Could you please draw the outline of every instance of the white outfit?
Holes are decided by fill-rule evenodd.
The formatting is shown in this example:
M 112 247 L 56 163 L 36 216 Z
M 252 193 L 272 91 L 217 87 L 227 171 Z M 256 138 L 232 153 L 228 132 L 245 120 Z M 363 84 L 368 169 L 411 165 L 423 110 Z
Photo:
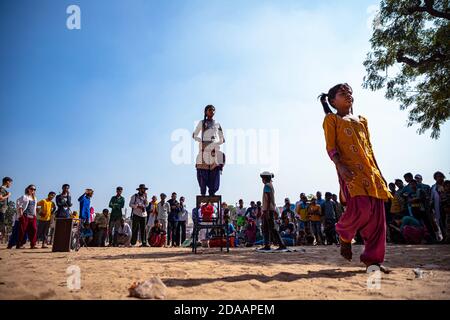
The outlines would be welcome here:
M 28 213 L 28 217 L 35 217 L 36 215 L 37 201 L 38 203 L 37 199 L 33 199 L 31 196 L 27 195 L 24 195 L 17 199 L 16 203 L 16 207 L 17 209 L 15 214 L 13 218 L 14 220 L 12 221 L 18 221 L 18 209 L 21 208 L 22 208 L 24 212 L 27 208 L 30 201 L 34 200 L 35 202 L 34 210 Z

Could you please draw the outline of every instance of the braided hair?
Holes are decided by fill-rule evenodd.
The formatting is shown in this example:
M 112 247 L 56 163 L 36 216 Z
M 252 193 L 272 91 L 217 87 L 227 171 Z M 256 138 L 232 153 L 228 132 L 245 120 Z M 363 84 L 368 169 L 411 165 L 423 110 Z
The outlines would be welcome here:
M 351 92 L 352 90 L 351 86 L 347 83 L 342 83 L 334 86 L 330 89 L 329 90 L 327 94 L 323 93 L 318 96 L 323 107 L 325 114 L 333 113 L 329 105 L 331 105 L 334 109 L 335 107 L 331 102 L 331 100 L 335 99 L 336 95 L 341 88 L 349 89 Z M 351 113 L 353 113 L 353 109 L 351 109 Z
M 207 111 L 211 108 L 215 110 L 215 107 L 212 105 L 207 105 L 204 110 L 203 128 L 203 130 L 206 130 L 206 123 L 207 115 Z

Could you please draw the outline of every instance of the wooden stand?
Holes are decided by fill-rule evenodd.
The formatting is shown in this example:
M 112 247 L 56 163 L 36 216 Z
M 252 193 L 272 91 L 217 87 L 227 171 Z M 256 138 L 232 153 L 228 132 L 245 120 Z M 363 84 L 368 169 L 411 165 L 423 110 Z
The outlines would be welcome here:
M 79 250 L 79 233 L 80 223 L 79 219 L 65 218 L 55 218 L 55 227 L 52 246 L 52 252 L 69 252 L 72 250 L 70 249 Z
M 217 229 L 222 230 L 226 238 L 226 249 L 229 253 L 230 242 L 229 237 L 227 230 L 228 227 L 224 220 L 222 213 L 222 203 L 220 194 L 215 196 L 196 196 L 196 209 L 200 211 L 202 204 L 206 204 L 209 202 L 213 204 L 217 204 L 218 211 L 217 217 L 213 217 L 210 222 L 202 221 L 201 217 L 199 217 L 198 212 L 196 217 L 193 217 L 193 224 L 194 222 L 192 245 L 192 252 L 197 253 L 197 248 L 198 238 L 200 230 L 206 229 L 207 233 L 209 229 Z M 220 246 L 222 252 L 224 247 Z

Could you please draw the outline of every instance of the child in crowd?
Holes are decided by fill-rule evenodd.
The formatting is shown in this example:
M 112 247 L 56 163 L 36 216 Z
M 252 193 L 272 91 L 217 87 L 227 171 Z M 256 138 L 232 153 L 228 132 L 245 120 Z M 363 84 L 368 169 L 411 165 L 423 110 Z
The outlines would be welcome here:
M 336 226 L 336 230 L 340 237 L 341 249 L 341 255 L 348 260 L 352 259 L 351 241 L 359 230 L 364 242 L 365 248 L 359 259 L 368 267 L 372 265 L 378 266 L 382 272 L 390 272 L 382 264 L 384 260 L 386 248 L 386 227 L 384 207 L 384 202 L 392 197 L 389 191 L 385 180 L 381 173 L 373 151 L 366 117 L 353 115 L 353 104 L 352 89 L 347 83 L 335 85 L 326 93 L 321 94 L 320 98 L 325 114 L 323 125 L 325 136 L 327 153 L 336 166 L 343 198 L 341 202 L 346 203 L 346 210 Z M 334 114 L 328 104 L 338 111 Z
M 211 202 L 207 202 L 209 203 L 204 204 L 201 208 L 202 221 L 205 222 L 211 222 L 214 212 L 214 207 Z
M 150 235 L 148 240 L 151 247 L 161 247 L 165 246 L 166 240 L 166 232 L 163 228 L 158 218 L 157 220 L 156 218 L 154 226 L 150 229 Z
M 81 229 L 80 244 L 82 246 L 90 246 L 92 242 L 94 234 L 90 226 L 90 223 L 86 221 L 83 226 L 82 231 Z

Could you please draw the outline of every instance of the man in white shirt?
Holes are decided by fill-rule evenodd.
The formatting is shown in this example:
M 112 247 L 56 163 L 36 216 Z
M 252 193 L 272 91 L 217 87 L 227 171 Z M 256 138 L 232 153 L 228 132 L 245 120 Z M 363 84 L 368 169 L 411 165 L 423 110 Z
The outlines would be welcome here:
M 188 212 L 184 203 L 185 203 L 185 198 L 181 196 L 180 201 L 180 210 L 178 219 L 177 232 L 177 237 L 178 245 L 181 245 L 186 239 L 186 227 L 188 219 Z
M 247 208 L 244 207 L 244 201 L 241 199 L 240 199 L 236 208 L 236 214 L 237 226 L 238 232 L 244 226 L 246 221 L 245 216 Z
M 120 220 L 120 224 L 115 226 L 114 228 L 113 237 L 113 244 L 114 246 L 123 245 L 126 247 L 130 247 L 132 232 L 130 225 L 122 218 Z
M 164 200 L 168 197 L 163 193 L 161 193 L 160 196 L 161 200 L 158 204 L 158 214 L 157 218 L 161 224 L 161 228 L 166 232 L 167 232 L 167 223 L 168 215 L 170 211 L 170 204 Z
M 147 242 L 145 230 L 147 213 L 145 208 L 148 206 L 147 193 L 148 188 L 146 188 L 145 184 L 141 184 L 137 189 L 139 193 L 137 193 L 131 197 L 129 205 L 132 209 L 132 214 L 131 212 L 132 220 L 132 232 L 131 245 L 135 245 L 137 241 L 138 232 L 140 233 L 141 243 L 141 247 L 148 247 Z

